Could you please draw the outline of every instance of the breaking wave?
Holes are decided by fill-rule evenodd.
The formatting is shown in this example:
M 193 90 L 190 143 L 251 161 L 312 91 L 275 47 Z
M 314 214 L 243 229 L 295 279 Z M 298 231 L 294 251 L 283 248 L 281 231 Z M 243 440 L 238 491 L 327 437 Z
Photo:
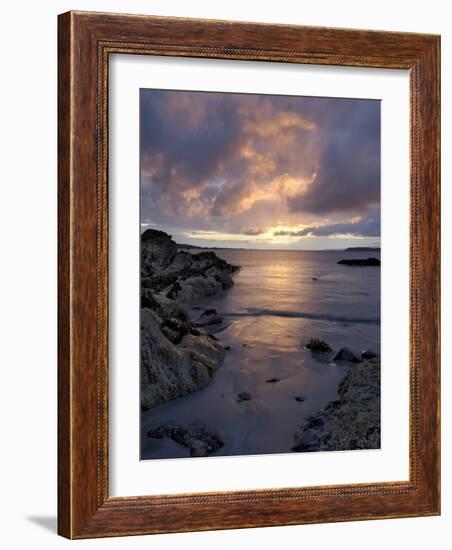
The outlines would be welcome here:
M 243 311 L 231 312 L 222 314 L 226 317 L 249 317 L 272 316 L 290 318 L 301 318 L 325 321 L 342 323 L 380 325 L 380 318 L 365 318 L 355 317 L 339 316 L 327 314 L 296 311 L 291 311 L 267 309 L 258 309 L 248 308 Z

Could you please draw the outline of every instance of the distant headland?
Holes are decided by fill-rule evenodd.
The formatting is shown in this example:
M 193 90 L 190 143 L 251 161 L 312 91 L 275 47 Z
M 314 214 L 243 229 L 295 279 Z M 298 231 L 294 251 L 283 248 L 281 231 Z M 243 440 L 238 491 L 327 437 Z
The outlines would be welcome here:
M 346 251 L 354 251 L 371 252 L 369 251 L 375 252 L 375 251 L 379 252 L 381 251 L 380 247 L 363 247 L 357 246 L 359 247 L 349 247 L 343 250 Z

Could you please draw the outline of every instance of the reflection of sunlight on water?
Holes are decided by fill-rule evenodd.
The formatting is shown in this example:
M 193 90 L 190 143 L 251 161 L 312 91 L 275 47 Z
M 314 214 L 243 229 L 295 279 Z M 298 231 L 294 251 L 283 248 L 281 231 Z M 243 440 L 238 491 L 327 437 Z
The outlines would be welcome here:
M 290 262 L 278 262 L 273 264 L 269 263 L 259 266 L 255 266 L 241 270 L 235 277 L 236 289 L 231 288 L 231 299 L 237 309 L 248 307 L 290 309 L 291 305 L 302 310 L 306 293 L 300 292 L 304 276 L 303 267 L 300 263 Z
M 258 280 L 266 279 L 268 280 L 262 281 L 262 287 L 270 289 L 276 292 L 289 292 L 294 288 L 293 284 L 295 280 L 301 277 L 303 272 L 303 268 L 301 263 L 289 262 L 279 262 L 272 264 L 268 264 L 260 268 L 259 270 Z
M 345 319 L 380 319 L 380 269 L 350 268 L 338 265 L 337 261 L 345 256 L 343 252 L 318 252 L 217 250 L 216 253 L 233 264 L 243 266 L 234 276 L 234 286 L 223 295 L 206 302 L 224 313 L 242 312 L 246 310 L 265 310 L 312 313 Z M 364 339 L 375 342 L 379 346 L 379 326 L 357 326 L 348 328 L 344 326 L 342 332 L 354 334 L 355 329 L 359 329 Z M 277 322 L 289 327 L 289 321 L 285 319 Z M 341 328 L 336 325 L 335 330 Z
M 238 339 L 239 342 L 249 345 L 257 345 L 259 344 L 272 347 L 281 351 L 295 351 L 300 349 L 300 325 L 302 320 L 282 317 L 250 317 L 243 318 L 239 321 L 234 321 L 228 331 L 232 339 Z

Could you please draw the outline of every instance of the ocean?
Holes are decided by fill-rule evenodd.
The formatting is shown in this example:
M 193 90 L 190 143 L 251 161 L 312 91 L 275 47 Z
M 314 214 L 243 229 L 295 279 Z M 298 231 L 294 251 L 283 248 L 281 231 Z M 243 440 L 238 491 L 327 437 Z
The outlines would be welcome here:
M 381 257 L 377 251 L 304 251 L 215 249 L 216 255 L 241 268 L 234 276 L 234 286 L 220 295 L 191 304 L 190 312 L 194 319 L 200 314 L 200 308 L 214 308 L 231 324 L 216 336 L 230 349 L 223 364 L 217 370 L 212 381 L 205 389 L 164 404 L 142 413 L 142 459 L 186 457 L 184 449 L 170 440 L 157 440 L 144 437 L 148 429 L 155 424 L 174 422 L 200 422 L 212 427 L 221 434 L 225 444 L 218 455 L 246 455 L 290 452 L 296 431 L 307 419 L 336 398 L 339 384 L 351 366 L 311 352 L 304 347 L 311 338 L 323 339 L 336 351 L 345 346 L 358 353 L 368 348 L 380 354 L 380 268 L 339 265 L 337 261 L 347 258 Z M 245 391 L 251 395 L 250 401 L 237 402 L 237 395 Z M 277 383 L 267 383 L 272 378 L 280 379 Z

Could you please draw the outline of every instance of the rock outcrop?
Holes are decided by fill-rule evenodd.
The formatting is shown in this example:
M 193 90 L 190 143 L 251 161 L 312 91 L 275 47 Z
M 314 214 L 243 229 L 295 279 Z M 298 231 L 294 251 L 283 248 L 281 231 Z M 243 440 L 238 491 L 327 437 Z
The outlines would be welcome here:
M 148 409 L 165 402 L 188 394 L 205 387 L 210 381 L 214 372 L 224 359 L 224 349 L 221 342 L 204 334 L 197 336 L 188 335 L 183 337 L 179 345 L 175 345 L 160 328 L 161 321 L 155 313 L 148 309 L 142 309 L 141 315 L 141 409 Z
M 371 350 L 366 350 L 361 353 L 361 355 L 362 359 L 367 360 L 378 358 L 379 356 L 378 354 Z
M 232 286 L 233 282 L 232 275 L 238 268 L 229 264 L 210 250 L 192 254 L 184 250 L 178 250 L 176 243 L 164 232 L 149 229 L 143 233 L 141 244 L 141 280 L 143 289 L 149 289 L 159 293 L 163 296 L 181 303 L 213 295 Z
M 365 449 L 380 449 L 380 360 L 372 360 L 367 362 L 353 365 L 339 387 L 338 398 L 328 404 L 325 408 L 309 419 L 305 425 L 295 434 L 295 443 L 293 450 L 298 452 L 309 451 L 319 451 Z
M 232 285 L 232 273 L 237 269 L 218 257 L 212 251 L 193 254 L 180 250 L 170 236 L 161 231 L 148 230 L 142 234 L 141 249 L 141 408 L 145 410 L 203 388 L 209 383 L 215 371 L 224 359 L 225 351 L 223 344 L 211 333 L 211 324 L 222 319 L 216 313 L 206 312 L 201 316 L 203 323 L 194 325 L 184 305 L 189 301 L 211 295 Z
M 328 353 L 332 351 L 332 349 L 328 343 L 322 340 L 314 338 L 310 338 L 312 339 L 306 344 L 306 348 L 314 352 L 323 353 Z
M 141 236 L 141 269 L 148 273 L 158 273 L 165 270 L 173 261 L 177 253 L 177 244 L 165 232 L 152 229 L 148 229 Z
M 339 264 L 350 266 L 380 266 L 381 264 L 380 260 L 374 257 L 370 257 L 366 259 L 344 259 L 337 262 Z
M 346 361 L 354 363 L 358 363 L 362 361 L 362 359 L 358 357 L 355 353 L 348 348 L 344 347 L 340 349 L 340 350 L 334 357 L 333 361 Z
M 208 456 L 224 447 L 224 443 L 219 435 L 212 428 L 199 424 L 195 423 L 186 427 L 176 424 L 164 424 L 150 429 L 147 433 L 147 437 L 158 439 L 168 438 L 189 450 L 192 457 L 201 457 Z
M 212 325 L 222 324 L 224 320 L 217 312 L 215 309 L 209 309 L 204 311 L 200 317 L 195 321 L 196 326 L 200 327 Z

